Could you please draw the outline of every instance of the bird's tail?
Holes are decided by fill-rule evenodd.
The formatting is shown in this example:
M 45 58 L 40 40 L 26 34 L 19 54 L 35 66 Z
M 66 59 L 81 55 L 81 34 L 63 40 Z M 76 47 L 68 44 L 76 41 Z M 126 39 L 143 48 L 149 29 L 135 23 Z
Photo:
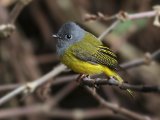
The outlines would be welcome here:
M 124 82 L 124 80 L 114 71 L 110 69 L 105 67 L 104 70 L 104 72 L 107 76 L 112 77 L 113 77 L 120 82 L 120 84 Z M 127 92 L 133 97 L 134 97 L 133 92 L 132 90 L 128 89 L 127 88 Z

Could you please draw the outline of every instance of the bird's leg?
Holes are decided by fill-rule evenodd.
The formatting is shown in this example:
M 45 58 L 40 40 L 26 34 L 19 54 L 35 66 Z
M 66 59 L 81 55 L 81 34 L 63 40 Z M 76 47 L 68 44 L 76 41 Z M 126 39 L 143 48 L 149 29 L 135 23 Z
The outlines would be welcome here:
M 96 90 L 98 87 L 95 83 L 96 80 L 94 78 L 94 86 L 92 87 L 93 93 L 94 95 L 96 92 Z M 85 75 L 84 77 L 89 78 L 87 79 L 91 79 L 90 75 Z
M 79 83 L 81 83 L 81 80 L 86 77 L 89 79 L 91 79 L 90 76 L 90 75 L 81 74 L 77 77 L 76 81 Z M 95 84 L 94 83 L 93 89 L 93 93 L 96 93 L 96 88 L 97 88 L 99 87 Z
M 85 74 L 81 74 L 77 77 L 76 81 L 80 83 L 80 80 L 86 77 L 86 75 Z
M 89 80 L 91 78 L 90 75 L 86 75 L 85 78 L 86 76 Z
M 121 87 L 124 82 L 125 81 L 118 81 L 114 76 L 110 76 L 109 78 L 113 81 L 111 81 L 113 85 L 117 85 L 121 90 Z
M 97 84 L 96 83 L 96 79 L 92 79 L 94 80 L 94 86 L 92 87 L 97 88 L 98 88 Z M 90 75 L 86 75 L 87 78 L 90 79 L 91 79 Z M 98 78 L 97 77 L 97 79 L 98 79 Z
M 96 93 L 96 89 L 99 87 L 95 84 L 96 80 L 97 79 L 94 79 L 94 84 L 93 89 L 93 93 Z M 90 75 L 86 75 L 87 78 L 90 79 L 91 79 Z

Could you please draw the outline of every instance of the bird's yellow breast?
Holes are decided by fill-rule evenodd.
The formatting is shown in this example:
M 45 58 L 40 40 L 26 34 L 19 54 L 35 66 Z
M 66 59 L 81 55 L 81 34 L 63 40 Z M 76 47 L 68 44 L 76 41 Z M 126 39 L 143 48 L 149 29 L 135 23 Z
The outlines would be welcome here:
M 92 64 L 88 62 L 86 62 L 76 58 L 76 57 L 72 55 L 73 54 L 69 52 L 71 51 L 66 51 L 64 55 L 60 57 L 60 58 L 62 62 L 63 63 L 75 72 L 80 73 L 92 75 L 90 74 L 98 74 L 103 72 L 103 68 L 102 65 L 96 64 Z

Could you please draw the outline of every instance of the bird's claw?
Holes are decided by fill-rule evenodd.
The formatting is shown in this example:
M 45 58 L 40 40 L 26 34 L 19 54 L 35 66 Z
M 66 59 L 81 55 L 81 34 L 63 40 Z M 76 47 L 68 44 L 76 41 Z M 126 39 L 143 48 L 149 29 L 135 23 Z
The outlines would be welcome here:
M 86 77 L 87 76 L 88 78 L 88 75 L 82 74 L 81 74 L 77 77 L 76 81 L 80 83 L 80 80 Z

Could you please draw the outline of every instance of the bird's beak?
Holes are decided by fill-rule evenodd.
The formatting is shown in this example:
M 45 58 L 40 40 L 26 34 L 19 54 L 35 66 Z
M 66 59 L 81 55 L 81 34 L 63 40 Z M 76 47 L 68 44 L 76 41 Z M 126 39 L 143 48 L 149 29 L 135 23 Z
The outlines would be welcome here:
M 52 37 L 57 38 L 59 37 L 55 34 L 53 34 Z

